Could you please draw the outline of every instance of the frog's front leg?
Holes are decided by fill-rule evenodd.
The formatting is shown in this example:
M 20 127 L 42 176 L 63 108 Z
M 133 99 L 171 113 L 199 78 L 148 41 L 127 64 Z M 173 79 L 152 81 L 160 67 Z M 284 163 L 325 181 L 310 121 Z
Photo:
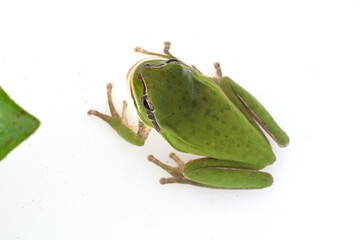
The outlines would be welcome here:
M 95 110 L 89 110 L 88 113 L 90 115 L 94 115 L 100 118 L 109 124 L 112 128 L 116 130 L 118 134 L 122 137 L 127 141 L 135 145 L 142 146 L 147 138 L 151 129 L 150 127 L 146 126 L 143 122 L 139 120 L 138 126 L 133 125 L 129 124 L 126 115 L 127 103 L 124 99 L 123 106 L 122 116 L 116 111 L 112 99 L 112 84 L 109 83 L 107 86 L 108 104 L 111 112 L 111 116 L 101 113 Z
M 271 185 L 274 180 L 270 174 L 256 170 L 246 168 L 245 164 L 237 162 L 220 160 L 206 157 L 193 160 L 186 163 L 183 162 L 173 153 L 169 156 L 174 159 L 178 167 L 172 167 L 161 162 L 152 155 L 148 157 L 149 160 L 162 168 L 174 177 L 168 178 L 162 178 L 160 181 L 161 184 L 174 183 L 184 183 L 204 187 L 226 189 L 254 189 L 267 187 Z

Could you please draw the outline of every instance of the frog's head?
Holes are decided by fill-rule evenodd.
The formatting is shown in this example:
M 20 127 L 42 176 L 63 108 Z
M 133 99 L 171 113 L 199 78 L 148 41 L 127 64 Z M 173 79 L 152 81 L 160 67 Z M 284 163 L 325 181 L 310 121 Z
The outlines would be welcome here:
M 187 85 L 183 78 L 186 78 L 188 70 L 186 72 L 186 66 L 176 59 L 153 59 L 141 61 L 133 66 L 129 71 L 128 76 L 130 83 L 130 91 L 140 118 L 149 126 L 153 126 L 157 131 L 161 131 L 161 122 L 169 118 L 173 114 L 175 105 L 177 106 L 183 96 L 182 89 Z

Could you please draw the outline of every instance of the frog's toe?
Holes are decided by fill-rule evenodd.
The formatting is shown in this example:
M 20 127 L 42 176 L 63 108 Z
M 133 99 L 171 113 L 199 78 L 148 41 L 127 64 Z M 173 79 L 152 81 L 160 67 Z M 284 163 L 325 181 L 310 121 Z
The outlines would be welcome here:
M 170 153 L 169 157 L 173 159 L 176 163 L 178 167 L 178 168 L 183 169 L 183 168 L 185 164 L 175 153 Z
M 160 180 L 160 184 L 178 183 L 187 183 L 190 181 L 184 177 L 172 177 L 170 178 L 161 178 Z
M 110 122 L 111 118 L 111 117 L 105 114 L 99 112 L 95 110 L 90 110 L 87 112 L 89 116 L 90 115 L 96 116 L 107 122 Z

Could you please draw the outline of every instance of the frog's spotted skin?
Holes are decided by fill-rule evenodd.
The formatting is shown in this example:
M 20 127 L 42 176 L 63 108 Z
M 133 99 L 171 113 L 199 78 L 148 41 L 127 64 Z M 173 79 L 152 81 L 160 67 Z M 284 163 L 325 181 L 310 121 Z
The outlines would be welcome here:
M 194 67 L 190 67 L 169 53 L 170 44 L 166 41 L 164 51 L 165 55 L 148 52 L 139 47 L 135 50 L 161 58 L 142 61 L 133 66 L 127 75 L 130 80 L 130 88 L 136 109 L 141 120 L 138 127 L 130 126 L 124 118 L 117 114 L 113 106 L 111 98 L 111 88 L 108 92 L 109 104 L 112 116 L 107 116 L 91 110 L 89 114 L 98 116 L 106 121 L 126 140 L 137 145 L 143 145 L 151 128 L 155 128 L 176 150 L 195 154 L 206 157 L 183 163 L 175 154 L 170 155 L 179 166 L 171 167 L 162 163 L 153 156 L 148 156 L 150 160 L 170 173 L 173 177 L 161 180 L 161 183 L 184 183 L 213 188 L 263 188 L 271 185 L 273 180 L 270 174 L 257 171 L 274 162 L 275 157 L 268 141 L 260 129 L 258 124 L 270 134 L 279 145 L 284 146 L 288 144 L 289 139 L 266 110 L 251 94 L 227 77 L 223 77 L 218 63 L 215 64 L 217 76 L 213 78 L 207 77 Z

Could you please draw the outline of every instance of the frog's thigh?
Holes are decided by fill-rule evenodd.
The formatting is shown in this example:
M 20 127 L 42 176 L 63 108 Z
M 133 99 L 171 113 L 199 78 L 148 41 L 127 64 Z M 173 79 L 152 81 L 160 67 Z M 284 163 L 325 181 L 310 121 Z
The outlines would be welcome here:
M 206 158 L 204 159 L 199 159 L 190 161 L 186 163 L 183 172 L 184 176 L 188 179 L 198 183 L 219 188 L 226 188 L 233 189 L 242 188 L 247 189 L 268 187 L 273 183 L 273 179 L 271 175 L 267 173 L 255 170 L 248 169 L 230 166 L 231 161 L 227 161 L 219 160 L 211 158 Z

